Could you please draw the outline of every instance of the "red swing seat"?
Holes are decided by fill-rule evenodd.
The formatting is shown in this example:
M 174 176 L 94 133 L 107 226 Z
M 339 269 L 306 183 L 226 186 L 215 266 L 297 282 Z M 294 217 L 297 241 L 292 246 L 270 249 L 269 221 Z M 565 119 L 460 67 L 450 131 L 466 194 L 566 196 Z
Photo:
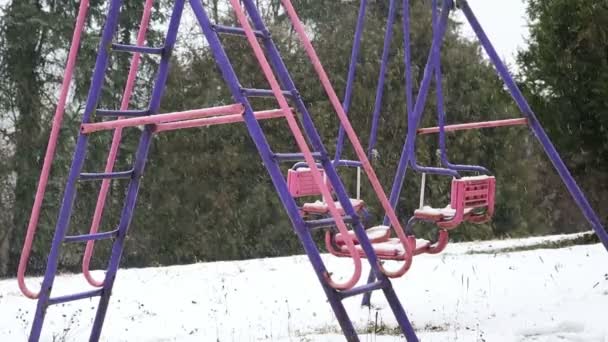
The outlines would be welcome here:
M 434 222 L 440 227 L 446 229 L 452 229 L 465 221 L 473 223 L 483 223 L 488 221 L 493 217 L 495 202 L 495 176 L 485 176 L 465 177 L 452 180 L 450 205 L 440 209 L 428 207 L 424 207 L 415 211 L 414 216 L 419 219 Z

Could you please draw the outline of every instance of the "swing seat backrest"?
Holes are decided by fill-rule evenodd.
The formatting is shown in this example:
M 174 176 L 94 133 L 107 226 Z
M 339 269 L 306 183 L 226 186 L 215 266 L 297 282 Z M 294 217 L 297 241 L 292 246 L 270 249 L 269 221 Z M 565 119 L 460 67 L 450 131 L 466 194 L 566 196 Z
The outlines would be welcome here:
M 316 196 L 321 195 L 321 191 L 315 182 L 310 168 L 300 168 L 296 169 L 289 169 L 287 176 L 287 182 L 289 191 L 292 196 L 296 198 L 300 197 L 311 196 Z M 327 186 L 331 192 L 332 189 L 330 182 L 326 182 Z M 322 176 L 324 176 L 324 169 L 318 169 Z
M 478 176 L 474 177 L 465 177 L 458 179 L 453 179 L 451 190 L 451 200 L 450 207 L 456 211 L 454 217 L 449 220 L 438 222 L 438 225 L 444 228 L 454 228 L 465 220 L 477 223 L 481 223 L 487 221 L 493 216 L 495 203 L 495 177 L 491 176 Z M 475 209 L 484 209 L 483 214 L 475 214 Z

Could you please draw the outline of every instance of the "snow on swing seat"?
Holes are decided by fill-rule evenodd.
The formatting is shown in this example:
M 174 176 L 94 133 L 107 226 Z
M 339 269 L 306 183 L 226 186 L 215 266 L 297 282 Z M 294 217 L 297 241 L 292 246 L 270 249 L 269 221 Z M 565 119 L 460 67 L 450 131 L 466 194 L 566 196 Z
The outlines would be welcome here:
M 306 203 L 302 206 L 302 210 L 306 213 L 325 214 L 329 212 L 329 208 L 326 202 L 318 200 L 312 203 Z M 357 212 L 362 209 L 365 205 L 364 201 L 359 199 L 350 199 L 351 204 Z M 345 214 L 341 204 L 339 201 L 334 202 L 337 209 L 340 214 L 343 215 Z
M 368 238 L 372 243 L 382 242 L 388 240 L 390 236 L 390 227 L 382 225 L 376 226 L 365 230 Z M 335 241 L 337 245 L 345 245 L 346 242 L 341 233 L 335 234 Z M 358 240 L 354 232 L 352 230 L 347 233 L 354 241 L 354 243 L 358 243 Z
M 390 238 L 385 241 L 377 243 L 372 242 L 372 246 L 377 256 L 381 259 L 398 260 L 403 259 L 406 255 L 405 249 L 399 238 Z M 428 247 L 431 243 L 429 241 L 421 239 L 416 239 L 416 250 L 423 250 Z M 356 244 L 355 247 L 357 251 L 361 257 L 365 257 L 365 253 L 361 245 Z M 340 246 L 340 251 L 343 255 L 348 256 L 348 250 L 346 246 Z
M 435 208 L 428 206 L 424 206 L 423 208 L 415 209 L 414 216 L 418 218 L 431 220 L 435 221 L 436 220 L 444 220 L 453 218 L 456 214 L 456 210 L 449 205 L 443 208 Z M 464 208 L 464 215 L 468 215 L 474 208 Z
M 434 208 L 427 206 L 419 209 L 414 212 L 415 217 L 423 220 L 432 221 L 442 228 L 447 229 L 452 229 L 456 227 L 464 221 L 475 223 L 483 223 L 489 221 L 493 215 L 495 198 L 495 187 L 496 181 L 494 176 L 481 175 L 483 176 L 465 177 L 452 180 L 450 200 L 450 204 L 443 208 Z

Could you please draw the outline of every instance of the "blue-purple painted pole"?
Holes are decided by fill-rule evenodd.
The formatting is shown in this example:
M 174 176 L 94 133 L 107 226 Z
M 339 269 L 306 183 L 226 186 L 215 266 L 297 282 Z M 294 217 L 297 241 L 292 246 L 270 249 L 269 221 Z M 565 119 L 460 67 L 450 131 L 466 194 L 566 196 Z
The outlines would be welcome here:
M 39 340 L 50 295 L 57 269 L 61 245 L 69 227 L 76 191 L 76 184 L 84 163 L 88 139 L 86 135 L 80 134 L 77 141 L 73 159 L 56 225 L 55 232 L 39 297 L 29 339 L 30 342 L 34 342 Z M 92 79 L 83 117 L 83 123 L 89 122 L 92 114 L 95 110 L 102 87 L 108 60 L 108 51 L 106 47 L 110 44 L 118 22 L 118 15 L 120 11 L 121 0 L 112 0 L 109 6 L 108 17 L 103 31 Z
M 415 150 L 415 146 L 412 153 L 410 156 L 410 164 L 412 168 L 416 172 L 449 176 L 457 178 L 460 177 L 456 169 L 452 168 L 425 167 L 418 164 Z M 432 27 L 433 37 L 435 37 L 437 31 L 442 28 L 437 27 L 437 0 L 433 0 L 431 5 L 432 7 Z M 432 52 L 434 64 L 433 69 L 440 65 L 441 54 L 441 41 L 436 47 L 436 51 Z M 421 121 L 422 114 L 420 114 L 416 122 L 416 129 Z M 441 82 L 440 73 L 439 75 L 439 82 Z M 438 94 L 442 90 L 438 88 Z M 412 116 L 408 114 L 408 120 Z M 440 105 L 444 105 L 442 101 Z M 408 123 L 408 129 L 410 126 L 408 121 Z M 415 137 L 414 135 L 414 145 L 415 143 Z M 439 107 L 439 103 L 436 105 Z M 436 77 L 437 73 L 435 73 Z M 408 135 L 409 137 L 409 130 Z
M 402 5 L 402 28 L 404 44 L 405 85 L 406 111 L 406 121 L 412 114 L 414 105 L 413 102 L 413 89 L 411 53 L 411 47 L 410 12 L 410 5 L 409 0 L 403 0 Z M 361 306 L 371 306 L 371 300 L 372 292 L 366 292 L 362 298 Z M 370 271 L 367 281 L 368 285 L 376 280 L 375 275 Z M 385 215 L 383 225 L 389 225 L 389 219 Z M 390 201 L 393 208 L 396 208 L 396 204 L 393 204 L 393 194 L 391 193 Z M 405 178 L 405 171 L 402 172 Z
M 351 203 L 344 187 L 330 159 L 306 107 L 295 86 L 281 58 L 278 50 L 272 40 L 265 40 L 264 45 L 273 68 L 277 73 L 283 88 L 292 91 L 296 108 L 302 115 L 302 123 L 307 136 L 313 148 L 322 155 L 321 161 L 326 174 L 334 189 L 347 215 L 352 218 L 351 223 L 363 249 L 367 255 L 368 260 L 384 285 L 383 289 L 397 320 L 409 341 L 418 341 L 411 325 L 398 299 L 392 290 L 389 280 L 380 272 L 378 260 Z M 330 288 L 322 276 L 326 271 L 310 233 L 306 226 L 294 224 L 294 228 L 300 237 L 306 251 L 316 272 L 348 341 L 358 341 L 357 333 L 352 329 L 352 324 L 343 307 L 337 292 Z M 256 29 L 264 33 L 268 31 L 252 0 L 244 0 L 243 3 Z M 277 181 L 281 188 L 286 190 L 285 178 L 281 177 Z M 298 212 L 292 221 L 302 220 Z M 287 202 L 295 204 L 294 200 L 290 196 Z M 254 139 L 257 134 L 251 130 Z M 263 137 L 261 130 L 259 134 Z
M 126 198 L 122 211 L 120 221 L 118 227 L 118 233 L 113 244 L 110 260 L 108 265 L 102 294 L 99 302 L 98 307 L 90 337 L 91 342 L 99 341 L 109 302 L 122 254 L 125 240 L 133 215 L 137 201 L 137 196 L 151 143 L 152 135 L 152 125 L 147 125 L 144 130 L 141 137 L 135 159 L 134 174 L 129 184 L 127 191 Z M 184 0 L 176 0 L 178 2 Z
M 125 239 L 131 223 L 136 204 L 141 181 L 153 135 L 153 125 L 148 125 L 142 133 L 136 154 L 133 169 L 133 175 L 128 185 L 126 197 L 118 227 L 118 233 L 112 247 L 111 257 L 107 268 L 102 295 L 100 299 L 91 334 L 90 341 L 99 341 L 108 306 L 110 297 L 124 248 Z M 184 6 L 186 0 L 176 0 L 173 9 L 165 41 L 164 51 L 159 65 L 158 72 L 149 107 L 150 113 L 155 114 L 159 111 L 160 105 L 168 74 L 170 58 L 175 44 Z
M 410 113 L 408 107 L 408 131 L 391 191 L 390 200 L 392 207 L 396 209 L 403 185 L 408 166 L 411 165 L 414 171 L 435 174 L 450 176 L 458 178 L 461 176 L 455 171 L 443 168 L 427 167 L 419 166 L 416 161 L 415 150 L 415 141 L 417 134 L 416 132 L 420 122 L 424 108 L 430 85 L 434 68 L 435 56 L 440 53 L 440 48 L 446 29 L 450 10 L 454 7 L 451 0 L 444 0 L 442 8 L 442 14 L 437 29 L 433 33 L 433 39 L 429 55 L 427 59 L 422 82 L 420 88 L 413 110 Z M 409 43 L 410 24 L 409 17 L 404 15 L 403 19 L 404 35 L 405 42 Z M 366 293 L 362 300 L 362 305 L 370 305 L 371 297 L 371 293 Z M 388 218 L 385 214 L 384 221 L 385 225 L 389 224 Z M 412 61 L 405 52 L 406 63 Z M 404 49 L 409 50 L 412 46 L 405 44 Z M 407 88 L 408 79 L 406 76 L 406 92 L 411 90 Z M 409 4 L 404 2 L 404 6 L 409 6 Z M 373 280 L 370 274 L 369 280 Z
M 352 100 L 352 96 L 356 71 L 356 66 L 358 62 L 358 58 L 363 31 L 367 4 L 367 0 L 361 0 L 359 10 L 351 54 L 350 62 L 347 79 L 344 99 L 343 102 L 343 107 L 346 114 L 348 114 Z M 341 158 L 344 145 L 345 132 L 341 124 L 340 125 L 336 146 L 334 162 L 338 162 Z
M 486 168 L 481 166 L 471 165 L 464 165 L 454 164 L 449 161 L 447 155 L 447 151 L 445 129 L 445 118 L 446 116 L 444 108 L 444 101 L 441 66 L 441 52 L 435 55 L 435 72 L 436 94 L 436 104 L 437 108 L 439 132 L 439 145 L 441 164 L 447 168 L 458 171 L 462 171 L 477 172 L 489 175 L 492 173 Z M 437 21 L 438 15 L 437 0 L 433 0 L 432 9 L 432 14 L 433 30 L 437 30 Z
M 298 236 L 318 278 L 338 319 L 348 341 L 358 341 L 357 333 L 349 318 L 343 305 L 336 296 L 336 291 L 328 286 L 325 278 L 328 273 L 321 258 L 319 251 L 303 219 L 300 215 L 298 206 L 288 190 L 287 185 L 279 167 L 275 162 L 272 152 L 259 123 L 256 119 L 248 99 L 242 94 L 240 83 L 216 33 L 213 28 L 208 16 L 199 0 L 190 0 L 190 4 L 216 59 L 217 64 L 235 100 L 246 108 L 243 116 L 246 125 L 268 172 L 281 201 L 286 209 L 295 231 Z M 257 15 L 257 9 L 244 2 L 254 23 Z M 297 102 L 301 102 L 300 97 L 296 96 Z M 268 33 L 264 28 L 263 32 Z M 325 158 L 329 159 L 325 153 Z
M 446 30 L 449 13 L 452 7 L 452 0 L 444 0 L 441 18 L 439 22 L 438 30 L 435 31 L 431 48 L 426 64 L 420 88 L 415 104 L 412 115 L 408 115 L 408 131 L 403 148 L 391 191 L 390 200 L 391 205 L 396 208 L 400 196 L 408 166 L 415 151 L 415 145 L 416 131 L 418 127 L 421 115 L 424 108 L 430 85 L 432 78 L 434 66 L 434 54 L 438 52 L 438 48 L 442 41 Z M 385 225 L 388 221 L 385 216 Z M 409 20 L 407 17 L 403 20 Z
M 550 139 L 542 127 L 535 114 L 524 97 L 521 91 L 510 74 L 507 68 L 499 57 L 489 39 L 474 14 L 466 0 L 459 0 L 458 4 L 476 34 L 489 57 L 495 67 L 498 74 L 503 80 L 513 98 L 524 116 L 528 119 L 530 128 L 541 144 L 545 152 L 551 161 L 574 200 L 579 207 L 599 238 L 603 245 L 608 251 L 608 235 L 599 218 L 593 209 L 580 188 L 570 173 Z
M 368 157 L 373 160 L 375 147 L 377 139 L 377 134 L 380 115 L 382 108 L 382 104 L 386 75 L 389 62 L 389 56 L 390 52 L 396 14 L 396 8 L 397 2 L 394 0 L 390 0 L 389 5 L 389 10 L 385 34 L 383 50 L 381 59 L 381 63 L 376 92 L 374 107 L 372 117 L 372 122 L 368 147 Z
M 403 0 L 402 7 L 402 27 L 404 43 L 404 52 L 405 74 L 405 87 L 406 109 L 406 120 L 412 114 L 414 105 L 413 100 L 413 86 L 412 69 L 411 46 L 411 42 L 410 13 L 410 5 L 409 0 Z
M 329 158 L 322 158 L 322 164 L 328 179 L 332 185 L 347 216 L 352 218 L 351 224 L 362 248 L 365 252 L 373 272 L 380 282 L 384 283 L 383 291 L 402 330 L 409 342 L 414 342 L 418 341 L 412 326 L 398 298 L 392 288 L 390 281 L 380 270 L 379 261 L 365 232 L 365 228 L 361 222 L 350 201 L 343 184 L 333 164 Z M 292 89 L 299 96 L 295 96 L 296 109 L 302 114 L 302 121 L 304 129 L 313 147 L 326 157 L 327 153 L 306 106 L 299 95 L 276 46 L 270 39 L 263 42 L 271 62 L 278 75 L 284 89 Z M 343 309 L 339 294 L 334 290 L 328 287 L 325 281 L 321 280 L 323 287 L 348 341 L 359 341 L 356 332 L 351 333 L 343 327 L 351 327 L 352 323 L 346 313 L 340 313 Z M 255 28 L 263 32 L 268 32 L 252 0 L 244 0 L 243 2 L 254 24 Z M 325 269 L 323 264 L 315 265 L 314 259 L 308 250 L 314 251 L 315 255 L 319 252 L 313 245 L 305 249 L 309 255 L 315 269 Z M 314 243 L 311 239 L 301 240 L 306 243 Z M 338 303 L 338 311 L 335 310 Z

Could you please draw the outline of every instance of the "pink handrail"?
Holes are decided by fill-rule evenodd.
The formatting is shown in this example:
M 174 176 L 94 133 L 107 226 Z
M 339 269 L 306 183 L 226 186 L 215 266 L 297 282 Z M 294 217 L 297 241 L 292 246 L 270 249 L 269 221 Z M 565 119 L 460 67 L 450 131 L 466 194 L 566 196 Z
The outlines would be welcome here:
M 124 90 L 120 110 L 127 110 L 132 94 L 140 61 L 140 53 L 134 53 L 131 62 L 127 80 Z M 110 184 L 110 179 L 104 179 L 102 182 L 90 230 L 90 234 L 96 234 L 99 228 Z M 92 257 L 95 241 L 88 241 L 86 247 L 82 264 L 82 269 L 84 276 L 92 286 L 100 287 L 103 286 L 105 280 L 97 280 L 90 274 L 90 261 Z M 146 0 L 143 11 L 139 29 L 136 41 L 136 46 L 143 46 L 149 25 L 151 15 L 151 11 L 154 0 Z M 118 127 L 115 131 L 106 164 L 105 172 L 110 174 L 113 170 L 118 151 L 122 138 L 122 128 Z
M 200 127 L 206 127 L 214 125 L 228 124 L 233 123 L 243 122 L 245 118 L 240 114 L 234 114 L 232 115 L 227 115 L 212 117 L 197 119 L 174 122 L 158 124 L 154 129 L 154 133 L 158 133 L 168 131 L 180 129 Z M 257 120 L 263 120 L 284 117 L 282 109 L 274 109 L 276 110 L 271 110 L 256 112 L 254 114 Z
M 115 120 L 83 124 L 81 126 L 81 133 L 87 134 L 98 131 L 107 130 L 153 124 L 158 124 L 186 120 L 199 119 L 212 116 L 217 116 L 238 114 L 242 114 L 244 111 L 244 107 L 240 104 L 229 105 L 176 112 L 141 117 L 129 118 L 123 118 Z
M 331 196 L 330 191 L 326 185 L 320 172 L 316 166 L 316 162 L 292 112 L 270 65 L 266 57 L 240 4 L 239 0 L 230 0 L 232 6 L 238 20 L 243 28 L 249 43 L 252 48 L 266 78 L 269 83 L 290 128 L 298 146 L 304 156 L 305 161 L 310 167 L 312 174 L 314 180 L 320 190 L 339 231 L 345 238 L 346 245 L 349 252 L 353 259 L 355 270 L 349 280 L 343 283 L 337 283 L 327 274 L 325 274 L 329 285 L 334 288 L 342 290 L 352 288 L 360 279 L 362 267 L 361 263 L 361 259 L 355 248 L 352 237 L 348 234 L 348 230 Z
M 385 270 L 381 263 L 379 266 L 383 273 L 389 277 L 399 277 L 406 273 L 411 265 L 413 254 L 415 248 L 406 236 L 404 231 L 381 185 L 353 128 L 329 79 L 311 42 L 308 37 L 302 24 L 290 0 L 281 0 L 284 7 L 300 40 L 303 44 L 305 49 L 326 92 L 350 141 L 354 148 L 356 153 L 381 204 L 388 217 L 391 224 L 406 251 L 405 262 L 397 271 L 389 271 Z
M 24 242 L 18 268 L 17 277 L 18 284 L 20 289 L 25 296 L 32 299 L 38 298 L 40 292 L 35 292 L 29 289 L 25 281 L 25 276 L 34 239 L 37 229 L 42 205 L 56 149 L 70 86 L 77 59 L 81 36 L 86 19 L 89 4 L 89 0 L 81 0 L 66 66 L 57 106 L 55 111 L 48 143 L 39 180 Z
M 456 124 L 444 126 L 445 132 L 449 132 L 467 130 L 486 128 L 503 127 L 509 126 L 528 125 L 528 119 L 524 118 L 517 118 L 515 119 L 509 119 L 499 120 L 480 122 L 466 123 L 462 124 Z M 416 132 L 420 135 L 438 133 L 439 131 L 439 127 L 430 127 L 426 128 L 421 128 Z

